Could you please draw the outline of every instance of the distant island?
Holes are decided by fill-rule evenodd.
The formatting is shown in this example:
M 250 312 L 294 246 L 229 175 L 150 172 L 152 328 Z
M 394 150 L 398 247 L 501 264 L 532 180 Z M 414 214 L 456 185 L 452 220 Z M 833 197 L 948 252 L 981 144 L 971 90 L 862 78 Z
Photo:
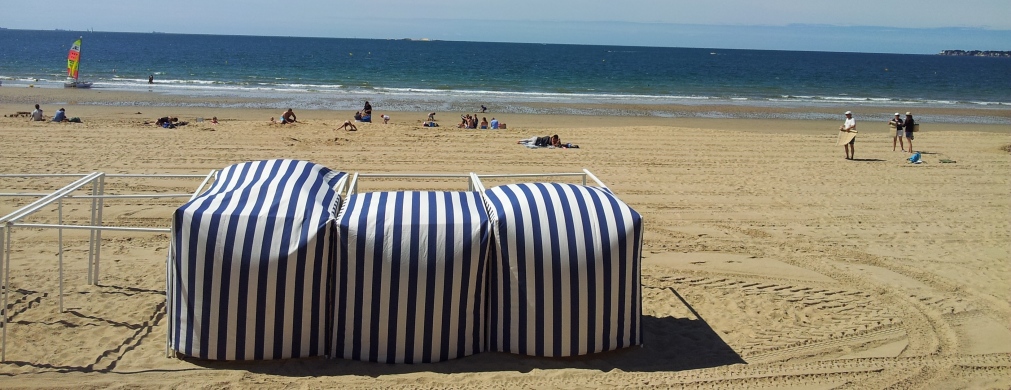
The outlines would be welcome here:
M 973 50 L 969 51 L 961 50 L 944 50 L 939 53 L 939 55 L 950 56 L 964 56 L 987 57 L 1011 57 L 1011 51 L 985 51 Z

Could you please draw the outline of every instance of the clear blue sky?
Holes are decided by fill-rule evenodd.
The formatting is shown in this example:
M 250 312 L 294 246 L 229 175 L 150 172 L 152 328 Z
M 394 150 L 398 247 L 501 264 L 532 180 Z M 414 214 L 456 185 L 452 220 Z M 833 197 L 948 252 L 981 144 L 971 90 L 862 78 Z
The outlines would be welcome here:
M 1011 50 L 1011 0 L 849 0 L 845 2 L 822 0 L 719 0 L 697 1 L 663 0 L 511 0 L 507 1 L 421 0 L 379 0 L 343 2 L 328 0 L 224 0 L 138 0 L 52 0 L 41 3 L 14 1 L 5 3 L 0 19 L 0 27 L 23 29 L 53 29 L 111 31 L 364 38 L 421 38 L 467 41 L 558 43 L 687 47 L 875 52 L 932 53 L 945 49 Z

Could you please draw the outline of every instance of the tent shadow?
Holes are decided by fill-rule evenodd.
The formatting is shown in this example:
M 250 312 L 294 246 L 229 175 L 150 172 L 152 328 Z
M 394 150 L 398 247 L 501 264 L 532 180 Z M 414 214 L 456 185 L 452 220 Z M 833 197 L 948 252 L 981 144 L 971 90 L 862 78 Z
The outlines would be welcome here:
M 209 369 L 241 370 L 272 375 L 297 377 L 310 376 L 334 376 L 349 375 L 374 377 L 423 372 L 445 374 L 491 372 L 515 372 L 526 373 L 535 370 L 569 369 L 592 370 L 604 372 L 615 370 L 634 372 L 680 371 L 747 363 L 702 319 L 643 316 L 643 321 L 644 344 L 618 350 L 576 357 L 556 358 L 534 357 L 498 352 L 486 352 L 459 359 L 435 363 L 405 364 L 384 364 L 341 359 L 311 358 L 268 361 L 246 361 L 240 362 L 210 361 L 191 358 L 184 358 L 191 363 Z

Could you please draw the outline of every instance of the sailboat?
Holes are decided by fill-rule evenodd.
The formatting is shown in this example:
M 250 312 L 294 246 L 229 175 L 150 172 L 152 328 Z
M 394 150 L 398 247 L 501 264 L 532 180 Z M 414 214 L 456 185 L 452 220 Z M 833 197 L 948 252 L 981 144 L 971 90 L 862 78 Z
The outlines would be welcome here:
M 76 40 L 69 51 L 67 63 L 68 80 L 64 84 L 65 88 L 90 88 L 93 82 L 81 81 L 78 80 L 79 74 L 78 74 L 80 62 L 81 46 L 82 37 Z

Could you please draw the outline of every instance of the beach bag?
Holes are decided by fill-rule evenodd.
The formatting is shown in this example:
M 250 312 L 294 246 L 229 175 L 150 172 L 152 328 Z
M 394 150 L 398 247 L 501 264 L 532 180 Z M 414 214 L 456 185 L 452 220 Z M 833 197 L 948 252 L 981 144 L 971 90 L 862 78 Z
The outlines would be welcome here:
M 921 159 L 921 153 L 919 152 L 915 152 L 908 158 L 909 162 L 915 164 L 919 164 L 922 162 Z
M 78 117 L 73 117 L 68 119 L 68 122 L 77 123 L 82 123 L 82 120 Z
M 920 125 L 918 123 L 914 123 L 912 132 L 919 132 L 919 129 Z

